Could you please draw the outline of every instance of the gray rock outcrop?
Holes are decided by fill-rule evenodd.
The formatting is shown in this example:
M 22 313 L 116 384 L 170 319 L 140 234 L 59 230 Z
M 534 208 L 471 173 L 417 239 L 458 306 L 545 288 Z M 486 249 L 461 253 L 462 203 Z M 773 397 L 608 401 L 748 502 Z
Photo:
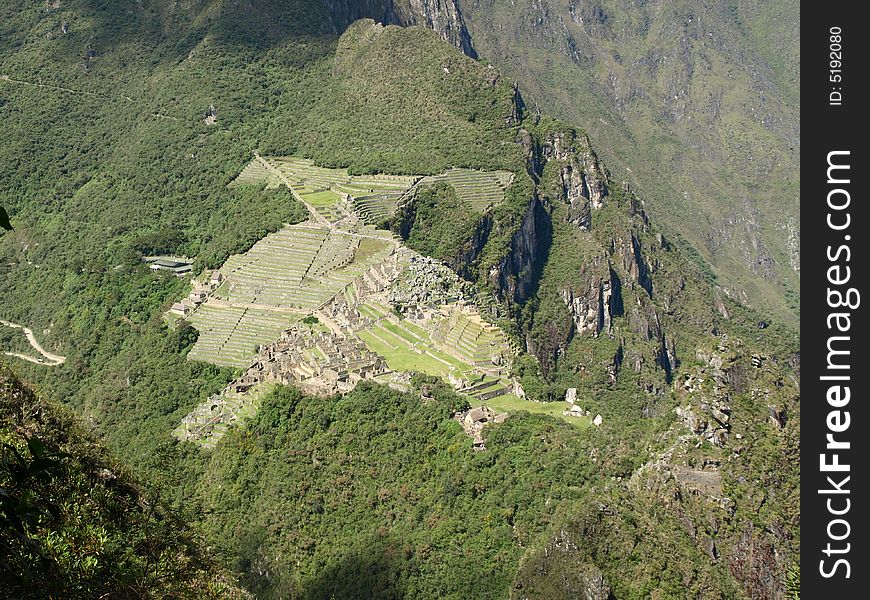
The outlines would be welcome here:
M 386 25 L 413 26 L 421 26 L 433 30 L 442 39 L 459 49 L 469 57 L 478 58 L 456 0 L 323 0 L 331 15 L 337 31 L 341 32 L 356 20 L 363 18 L 371 18 Z

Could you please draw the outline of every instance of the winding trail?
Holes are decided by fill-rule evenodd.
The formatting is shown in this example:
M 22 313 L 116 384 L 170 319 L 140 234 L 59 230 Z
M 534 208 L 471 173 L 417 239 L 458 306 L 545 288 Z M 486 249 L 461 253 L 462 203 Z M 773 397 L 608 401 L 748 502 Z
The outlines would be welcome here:
M 21 85 L 35 87 L 48 90 L 60 91 L 68 93 L 92 97 L 101 100 L 122 100 L 126 102 L 133 103 L 137 101 L 133 98 L 122 94 L 103 94 L 70 88 L 57 85 L 25 80 L 15 79 L 5 74 L 0 75 L 0 82 L 4 82 Z M 168 115 L 158 112 L 152 112 L 150 115 L 156 118 L 178 122 L 183 121 L 179 117 Z
M 301 203 L 309 212 L 313 221 L 320 225 L 330 229 L 336 229 L 335 225 L 318 212 L 312 205 L 305 201 L 302 197 L 293 187 L 287 177 L 268 161 L 262 158 L 258 152 L 254 152 L 254 158 L 270 172 L 279 178 L 283 184 L 287 187 L 295 199 Z
M 30 344 L 43 358 L 38 358 L 14 352 L 4 352 L 5 355 L 22 359 L 37 364 L 49 366 L 57 366 L 62 364 L 66 361 L 66 357 L 51 353 L 46 351 L 36 339 L 31 329 L 12 322 L 0 319 L 0 325 L 15 329 L 21 329 Z
M 76 94 L 85 95 L 103 99 L 122 99 L 128 102 L 134 102 L 133 98 L 119 94 L 114 96 L 95 93 L 87 91 L 74 89 L 56 85 L 30 81 L 13 79 L 9 75 L 0 75 L 0 81 L 5 81 L 11 83 L 36 87 L 44 89 L 48 89 Z

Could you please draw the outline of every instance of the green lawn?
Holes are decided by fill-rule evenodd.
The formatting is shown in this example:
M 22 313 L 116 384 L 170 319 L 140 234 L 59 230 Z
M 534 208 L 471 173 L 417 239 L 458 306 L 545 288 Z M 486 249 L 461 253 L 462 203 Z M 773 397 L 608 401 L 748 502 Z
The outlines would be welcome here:
M 359 261 L 367 259 L 384 250 L 390 245 L 390 241 L 370 238 L 362 238 L 356 252 L 354 259 L 355 261 Z
M 366 330 L 356 333 L 370 350 L 378 354 L 384 358 L 391 369 L 397 371 L 416 371 L 446 378 L 450 370 L 450 366 L 438 360 L 427 354 L 415 352 L 405 341 L 394 335 L 388 338 L 389 344 L 373 336 L 371 331 Z M 380 337 L 385 339 L 385 335 L 391 335 L 381 328 L 376 334 Z
M 400 337 L 411 344 L 417 344 L 421 342 L 427 346 L 430 345 L 431 341 L 425 332 L 421 335 L 414 333 L 409 333 L 409 331 L 401 327 L 386 320 L 384 320 L 379 324 L 385 329 Z
M 379 333 L 383 337 L 389 341 L 398 338 L 402 339 L 396 343 L 404 342 L 426 351 L 428 354 L 452 365 L 461 373 L 467 373 L 473 371 L 472 365 L 436 348 L 433 344 L 428 332 L 421 328 L 407 321 L 403 321 L 402 327 L 383 319 L 379 324 L 382 329 L 393 335 L 388 337 Z M 367 314 L 371 316 L 387 308 L 377 304 L 365 306 Z M 361 313 L 364 307 L 360 307 Z
M 327 190 L 326 191 L 304 194 L 302 194 L 302 198 L 308 203 L 315 207 L 329 207 L 334 205 L 340 201 L 341 197 L 335 192 Z
M 487 400 L 483 404 L 497 411 L 513 412 L 522 411 L 527 411 L 531 413 L 545 414 L 562 419 L 582 429 L 588 428 L 591 424 L 591 418 L 587 417 L 569 417 L 563 416 L 562 412 L 566 410 L 567 404 L 561 401 L 557 402 L 541 403 L 522 399 L 513 394 L 508 394 Z

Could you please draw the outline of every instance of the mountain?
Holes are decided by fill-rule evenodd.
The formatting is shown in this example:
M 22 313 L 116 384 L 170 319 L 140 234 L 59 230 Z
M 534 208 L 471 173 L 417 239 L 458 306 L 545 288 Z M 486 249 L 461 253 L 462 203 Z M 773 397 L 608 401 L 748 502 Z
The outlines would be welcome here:
M 685 238 L 710 262 L 724 292 L 794 325 L 799 311 L 800 234 L 799 225 L 799 9 L 796 2 L 766 2 L 598 1 L 550 0 L 528 4 L 467 0 L 460 7 L 476 50 L 508 76 L 518 81 L 530 106 L 584 127 L 621 181 L 629 181 L 645 199 L 650 213 L 668 230 Z
M 237 586 L 232 576 L 208 558 L 193 533 L 154 494 L 144 488 L 63 409 L 41 398 L 5 366 L 0 365 L 0 438 L 4 444 L 0 466 L 0 529 L 4 541 L 0 545 L 0 579 L 3 598 L 41 598 L 58 595 L 73 598 L 107 597 L 250 598 L 248 594 Z
M 15 229 L 0 236 L 0 341 L 19 371 L 46 399 L 63 403 L 177 515 L 166 536 L 200 535 L 211 554 L 259 598 L 464 597 L 498 598 L 611 597 L 786 598 L 798 579 L 799 515 L 797 502 L 800 364 L 795 331 L 742 302 L 696 241 L 656 208 L 654 192 L 615 173 L 636 151 L 594 131 L 588 117 L 556 119 L 534 110 L 533 77 L 516 85 L 491 64 L 475 8 L 450 2 L 152 1 L 117 8 L 88 0 L 20 4 L 0 8 L 0 114 L 6 133 L 0 148 L 0 188 Z M 394 365 L 388 379 L 360 378 L 341 393 L 311 393 L 278 367 L 289 356 L 300 379 L 325 360 L 365 361 L 378 351 Z M 420 269 L 408 292 L 359 304 L 360 295 L 384 283 L 393 256 Z M 236 401 L 237 411 L 202 428 L 219 434 L 206 441 L 178 435 L 179 428 Z M 638 148 L 635 160 L 664 171 L 680 164 Z M 191 314 L 182 302 L 199 292 L 211 296 Z M 256 373 L 274 374 L 256 393 L 245 395 Z M 286 339 L 315 339 L 313 346 L 275 350 Z M 350 332 L 363 344 L 333 353 Z M 279 269 L 263 258 L 270 250 L 285 258 Z M 338 321 L 350 314 L 359 327 L 351 332 Z M 453 299 L 429 306 L 421 300 L 438 295 Z M 204 360 L 210 350 L 231 360 Z M 378 219 L 360 213 L 379 206 Z
M 339 33 L 355 21 L 364 18 L 371 18 L 380 23 L 397 25 L 405 27 L 417 25 L 433 30 L 445 41 L 461 50 L 465 54 L 473 58 L 477 58 L 457 0 L 373 0 L 365 2 L 357 2 L 345 0 L 325 0 Z

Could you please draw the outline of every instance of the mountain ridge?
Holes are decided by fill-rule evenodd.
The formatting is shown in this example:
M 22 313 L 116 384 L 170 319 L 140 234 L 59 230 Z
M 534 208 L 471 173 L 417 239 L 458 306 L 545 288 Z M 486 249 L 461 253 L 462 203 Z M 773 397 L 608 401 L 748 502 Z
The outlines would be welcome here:
M 318 593 L 419 597 L 465 595 L 472 586 L 482 598 L 588 588 L 631 598 L 690 589 L 696 597 L 784 597 L 798 547 L 793 450 L 799 423 L 794 379 L 799 370 L 793 333 L 728 298 L 693 245 L 661 229 L 636 192 L 611 175 L 592 140 L 574 126 L 522 110 L 522 98 L 497 70 L 468 58 L 431 31 L 359 21 L 335 40 L 335 23 L 327 12 L 299 12 L 309 5 L 262 2 L 257 13 L 227 3 L 151 4 L 203 28 L 175 31 L 146 10 L 126 15 L 133 25 L 89 29 L 95 54 L 82 66 L 83 37 L 46 38 L 30 31 L 63 30 L 58 14 L 34 9 L 3 24 L 22 48 L 0 54 L 2 72 L 92 93 L 76 103 L 67 91 L 0 82 L 0 110 L 15 143 L 4 147 L 0 181 L 20 193 L 8 199 L 17 230 L 1 238 L 4 316 L 43 332 L 44 346 L 69 358 L 51 371 L 23 364 L 26 377 L 87 420 L 112 449 L 166 491 L 168 501 L 192 520 L 219 557 L 262 597 L 316 597 Z M 187 292 L 187 281 L 144 267 L 140 255 L 155 252 L 197 256 L 196 269 L 214 268 L 298 216 L 295 199 L 263 187 L 227 188 L 256 151 L 307 155 L 323 166 L 344 166 L 356 172 L 438 173 L 453 165 L 515 171 L 502 203 L 479 215 L 457 211 L 448 187 L 397 213 L 396 226 L 498 299 L 489 309 L 525 351 L 515 369 L 529 398 L 562 402 L 571 388 L 580 407 L 603 417 L 600 426 L 587 428 L 518 410 L 505 422 L 484 427 L 486 450 L 479 452 L 451 416 L 463 403 L 442 381 L 417 378 L 407 394 L 366 383 L 344 397 L 312 398 L 284 386 L 266 398 L 255 418 L 230 431 L 210 453 L 172 439 L 171 432 L 185 415 L 236 378 L 237 372 L 187 359 L 197 336 L 188 327 L 167 328 L 160 315 Z M 547 545 L 568 538 L 571 548 L 563 562 L 584 565 L 578 580 L 539 579 L 540 573 L 560 570 L 542 561 Z M 444 224 L 454 214 L 469 225 L 447 240 L 427 238 L 426 223 Z M 90 2 L 60 5 L 80 12 L 68 30 L 85 30 Z M 124 47 L 126 27 L 134 30 L 152 54 Z M 591 529 L 610 533 L 587 540 Z M 640 539 L 643 557 L 631 553 Z
M 479 53 L 519 83 L 532 103 L 551 114 L 583 126 L 598 143 L 608 162 L 647 199 L 648 210 L 672 231 L 688 239 L 712 263 L 725 291 L 769 314 L 784 315 L 794 325 L 798 313 L 799 239 L 797 196 L 799 132 L 795 81 L 791 77 L 798 52 L 792 35 L 785 35 L 781 55 L 771 51 L 772 39 L 759 39 L 757 21 L 773 22 L 785 33 L 800 19 L 793 3 L 773 4 L 755 12 L 751 3 L 646 3 L 639 5 L 613 0 L 584 3 L 550 0 L 531 7 L 476 1 L 462 3 L 463 15 Z

